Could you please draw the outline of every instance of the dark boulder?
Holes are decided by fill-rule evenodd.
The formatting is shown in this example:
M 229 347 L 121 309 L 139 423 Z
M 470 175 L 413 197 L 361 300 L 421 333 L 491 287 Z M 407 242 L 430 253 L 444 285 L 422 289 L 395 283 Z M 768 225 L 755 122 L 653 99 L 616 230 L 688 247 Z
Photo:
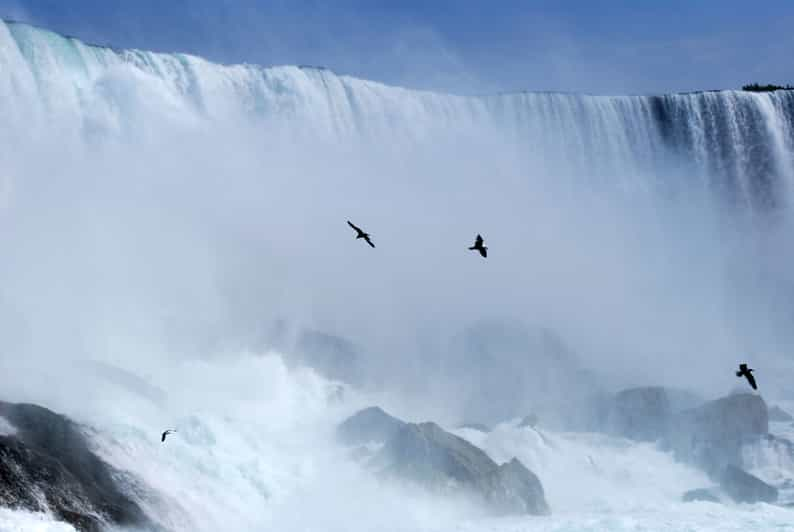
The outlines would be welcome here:
M 544 515 L 550 514 L 550 510 L 546 502 L 543 488 L 538 477 L 514 457 L 512 460 L 500 466 L 480 482 L 486 499 L 498 512 L 506 514 L 521 514 Z
M 773 503 L 777 501 L 778 495 L 778 490 L 774 487 L 764 482 L 756 477 L 733 465 L 729 465 L 724 468 L 719 477 L 720 486 L 724 492 L 736 502 L 741 503 L 753 503 L 760 502 Z
M 682 499 L 683 502 L 693 502 L 697 501 L 714 502 L 719 503 L 721 500 L 716 490 L 705 488 L 701 488 L 688 491 L 683 494 Z
M 390 439 L 379 454 L 379 462 L 385 466 L 385 471 L 429 485 L 448 486 L 450 481 L 461 484 L 474 484 L 475 480 L 494 471 L 498 467 L 484 452 L 464 439 L 445 431 L 435 423 L 428 422 L 417 424 L 407 424 Z
M 373 442 L 378 443 L 384 443 L 393 437 L 399 430 L 405 426 L 404 422 L 388 414 L 379 407 L 370 407 L 358 412 L 341 423 L 337 429 L 337 435 L 340 440 L 347 445 L 364 444 Z
M 78 426 L 68 418 L 36 405 L 0 402 L 0 413 L 17 431 L 13 434 L 0 437 L 0 505 L 34 511 L 49 511 L 82 531 L 98 531 L 104 522 L 125 526 L 147 526 L 154 529 L 137 503 L 123 492 L 118 481 L 124 475 L 93 454 Z
M 370 407 L 353 415 L 338 426 L 337 433 L 339 440 L 349 445 L 360 445 L 373 442 L 384 444 L 374 455 L 361 446 L 354 451 L 357 460 L 366 462 L 379 476 L 409 481 L 434 491 L 474 498 L 496 513 L 548 514 L 549 510 L 540 480 L 516 459 L 499 466 L 483 451 L 466 440 L 444 430 L 435 423 L 407 423 L 391 416 L 378 407 Z
M 411 480 L 434 490 L 474 496 L 485 502 L 489 508 L 498 513 L 518 513 L 545 514 L 549 512 L 542 486 L 536 476 L 515 459 L 500 467 L 481 450 L 466 440 L 445 431 L 434 423 L 407 424 L 390 439 L 374 459 L 385 475 Z
M 758 442 L 760 438 L 768 433 L 768 418 L 766 405 L 760 396 L 746 393 L 729 396 L 708 402 L 698 408 L 687 410 L 675 416 L 671 422 L 666 443 L 673 451 L 677 459 L 701 467 L 709 474 L 716 475 L 727 465 L 742 466 L 742 446 L 747 443 Z

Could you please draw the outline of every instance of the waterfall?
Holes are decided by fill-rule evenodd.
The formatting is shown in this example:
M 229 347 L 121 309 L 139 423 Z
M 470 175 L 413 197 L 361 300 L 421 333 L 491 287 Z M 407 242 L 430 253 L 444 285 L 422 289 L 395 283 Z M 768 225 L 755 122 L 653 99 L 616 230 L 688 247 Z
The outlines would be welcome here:
M 222 121 L 243 118 L 255 124 L 275 124 L 332 139 L 364 136 L 385 143 L 422 142 L 441 131 L 491 130 L 523 160 L 554 161 L 553 169 L 623 188 L 664 189 L 670 165 L 675 165 L 691 186 L 755 211 L 788 204 L 794 185 L 794 91 L 767 93 L 721 91 L 653 96 L 597 96 L 548 93 L 523 93 L 482 96 L 461 96 L 411 90 L 338 75 L 321 68 L 287 66 L 266 68 L 250 65 L 221 66 L 190 55 L 157 53 L 99 47 L 20 23 L 0 23 L 0 120 L 6 124 L 21 119 L 31 134 L 54 117 L 63 117 L 76 134 L 105 137 L 135 126 L 136 116 L 149 99 L 165 102 L 170 118 Z

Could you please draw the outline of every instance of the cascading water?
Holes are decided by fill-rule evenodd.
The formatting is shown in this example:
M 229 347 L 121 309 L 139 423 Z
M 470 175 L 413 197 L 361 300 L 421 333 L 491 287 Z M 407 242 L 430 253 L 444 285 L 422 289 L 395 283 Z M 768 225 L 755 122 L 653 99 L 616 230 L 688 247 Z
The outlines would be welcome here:
M 115 131 L 135 121 L 129 100 L 146 98 L 146 93 L 134 94 L 134 87 L 113 85 L 114 70 L 124 69 L 172 102 L 175 112 L 182 109 L 210 119 L 249 117 L 255 121 L 310 122 L 315 133 L 328 136 L 361 135 L 390 142 L 398 138 L 418 141 L 439 127 L 495 128 L 513 141 L 522 155 L 569 162 L 568 171 L 608 182 L 638 176 L 651 182 L 618 182 L 618 186 L 662 187 L 659 165 L 673 158 L 691 174 L 691 184 L 728 196 L 739 205 L 758 210 L 788 203 L 794 181 L 794 92 L 756 93 L 722 91 L 656 96 L 586 96 L 550 93 L 523 93 L 481 97 L 463 97 L 407 90 L 337 75 L 324 69 L 291 67 L 219 66 L 189 55 L 153 53 L 93 46 L 27 25 L 4 22 L 0 28 L 5 120 L 17 114 L 40 118 L 54 114 L 68 117 L 81 134 Z
M 535 530 L 786 529 L 790 511 L 764 504 L 741 508 L 679 503 L 680 493 L 707 483 L 705 476 L 654 447 L 609 436 L 522 428 L 503 422 L 490 434 L 458 430 L 501 462 L 516 455 L 542 478 L 553 514 L 549 517 L 490 519 L 455 504 L 379 483 L 353 465 L 331 440 L 333 425 L 354 409 L 374 402 L 392 407 L 405 418 L 453 424 L 475 411 L 496 416 L 578 395 L 569 386 L 679 385 L 717 396 L 736 384 L 729 368 L 752 353 L 763 390 L 787 393 L 793 290 L 790 211 L 794 198 L 794 90 L 763 94 L 728 91 L 653 96 L 597 96 L 543 93 L 461 96 L 408 90 L 303 67 L 220 66 L 193 56 L 96 47 L 25 24 L 0 24 L 0 367 L 5 400 L 38 402 L 84 423 L 98 455 L 146 484 L 135 496 L 154 521 L 169 530 Z M 273 353 L 273 322 L 351 335 L 367 355 L 361 378 L 370 384 L 338 401 L 335 384 L 306 369 L 293 369 Z M 67 528 L 36 515 L 2 509 L 0 529 Z M 780 470 L 774 445 L 747 451 L 757 469 L 772 479 Z M 540 323 L 562 334 L 576 356 L 542 334 L 536 343 L 512 318 Z M 118 366 L 137 377 L 112 381 L 86 374 L 85 358 Z M 344 223 L 348 217 L 373 233 L 377 249 L 359 248 Z M 483 232 L 490 247 L 487 262 L 464 254 L 475 232 Z M 163 446 L 158 433 L 174 424 L 180 431 Z M 542 352 L 540 372 L 521 360 Z M 507 405 L 502 412 L 470 405 Z M 538 373 L 544 386 L 525 386 Z

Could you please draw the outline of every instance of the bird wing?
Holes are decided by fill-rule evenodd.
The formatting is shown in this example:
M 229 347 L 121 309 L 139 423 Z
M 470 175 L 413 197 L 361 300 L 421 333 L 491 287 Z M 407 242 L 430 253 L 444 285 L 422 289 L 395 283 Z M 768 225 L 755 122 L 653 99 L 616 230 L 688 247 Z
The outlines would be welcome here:
M 487 258 L 487 248 L 480 248 L 479 251 L 482 256 L 482 257 Z
M 369 235 L 365 235 L 367 236 L 364 236 L 364 240 L 373 248 L 375 248 L 375 246 L 370 239 Z
M 350 221 L 347 221 L 348 225 L 356 231 L 360 233 L 362 230 Z
M 482 246 L 483 242 L 483 239 L 480 234 L 477 234 L 475 244 L 476 247 L 478 247 Z
M 167 431 L 165 432 L 163 432 L 161 438 L 161 442 L 164 442 L 166 437 L 168 433 Z
M 746 363 L 742 363 L 739 365 L 740 371 L 745 372 L 746 368 L 747 370 L 747 365 Z
M 754 377 L 751 373 L 747 372 L 746 377 L 751 386 L 754 390 L 757 390 L 757 385 Z

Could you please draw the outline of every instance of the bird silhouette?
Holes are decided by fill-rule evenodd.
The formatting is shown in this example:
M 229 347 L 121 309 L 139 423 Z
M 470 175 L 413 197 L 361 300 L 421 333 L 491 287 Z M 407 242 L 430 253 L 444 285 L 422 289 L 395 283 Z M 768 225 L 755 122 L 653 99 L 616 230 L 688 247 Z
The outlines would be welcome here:
M 736 372 L 736 376 L 739 377 L 745 376 L 747 380 L 752 388 L 757 391 L 756 381 L 752 373 L 755 370 L 748 368 L 746 363 L 742 363 L 739 367 L 739 371 Z
M 169 434 L 177 432 L 176 429 L 167 429 L 167 430 L 163 432 L 161 438 L 161 442 L 164 442 L 166 438 Z
M 474 246 L 467 248 L 470 250 L 475 250 L 479 251 L 480 255 L 485 258 L 487 257 L 487 247 L 483 245 L 483 239 L 481 235 L 477 234 L 476 239 Z
M 375 248 L 375 246 L 370 239 L 370 235 L 349 221 L 347 221 L 348 225 L 357 232 L 356 240 L 362 238 L 373 248 Z

